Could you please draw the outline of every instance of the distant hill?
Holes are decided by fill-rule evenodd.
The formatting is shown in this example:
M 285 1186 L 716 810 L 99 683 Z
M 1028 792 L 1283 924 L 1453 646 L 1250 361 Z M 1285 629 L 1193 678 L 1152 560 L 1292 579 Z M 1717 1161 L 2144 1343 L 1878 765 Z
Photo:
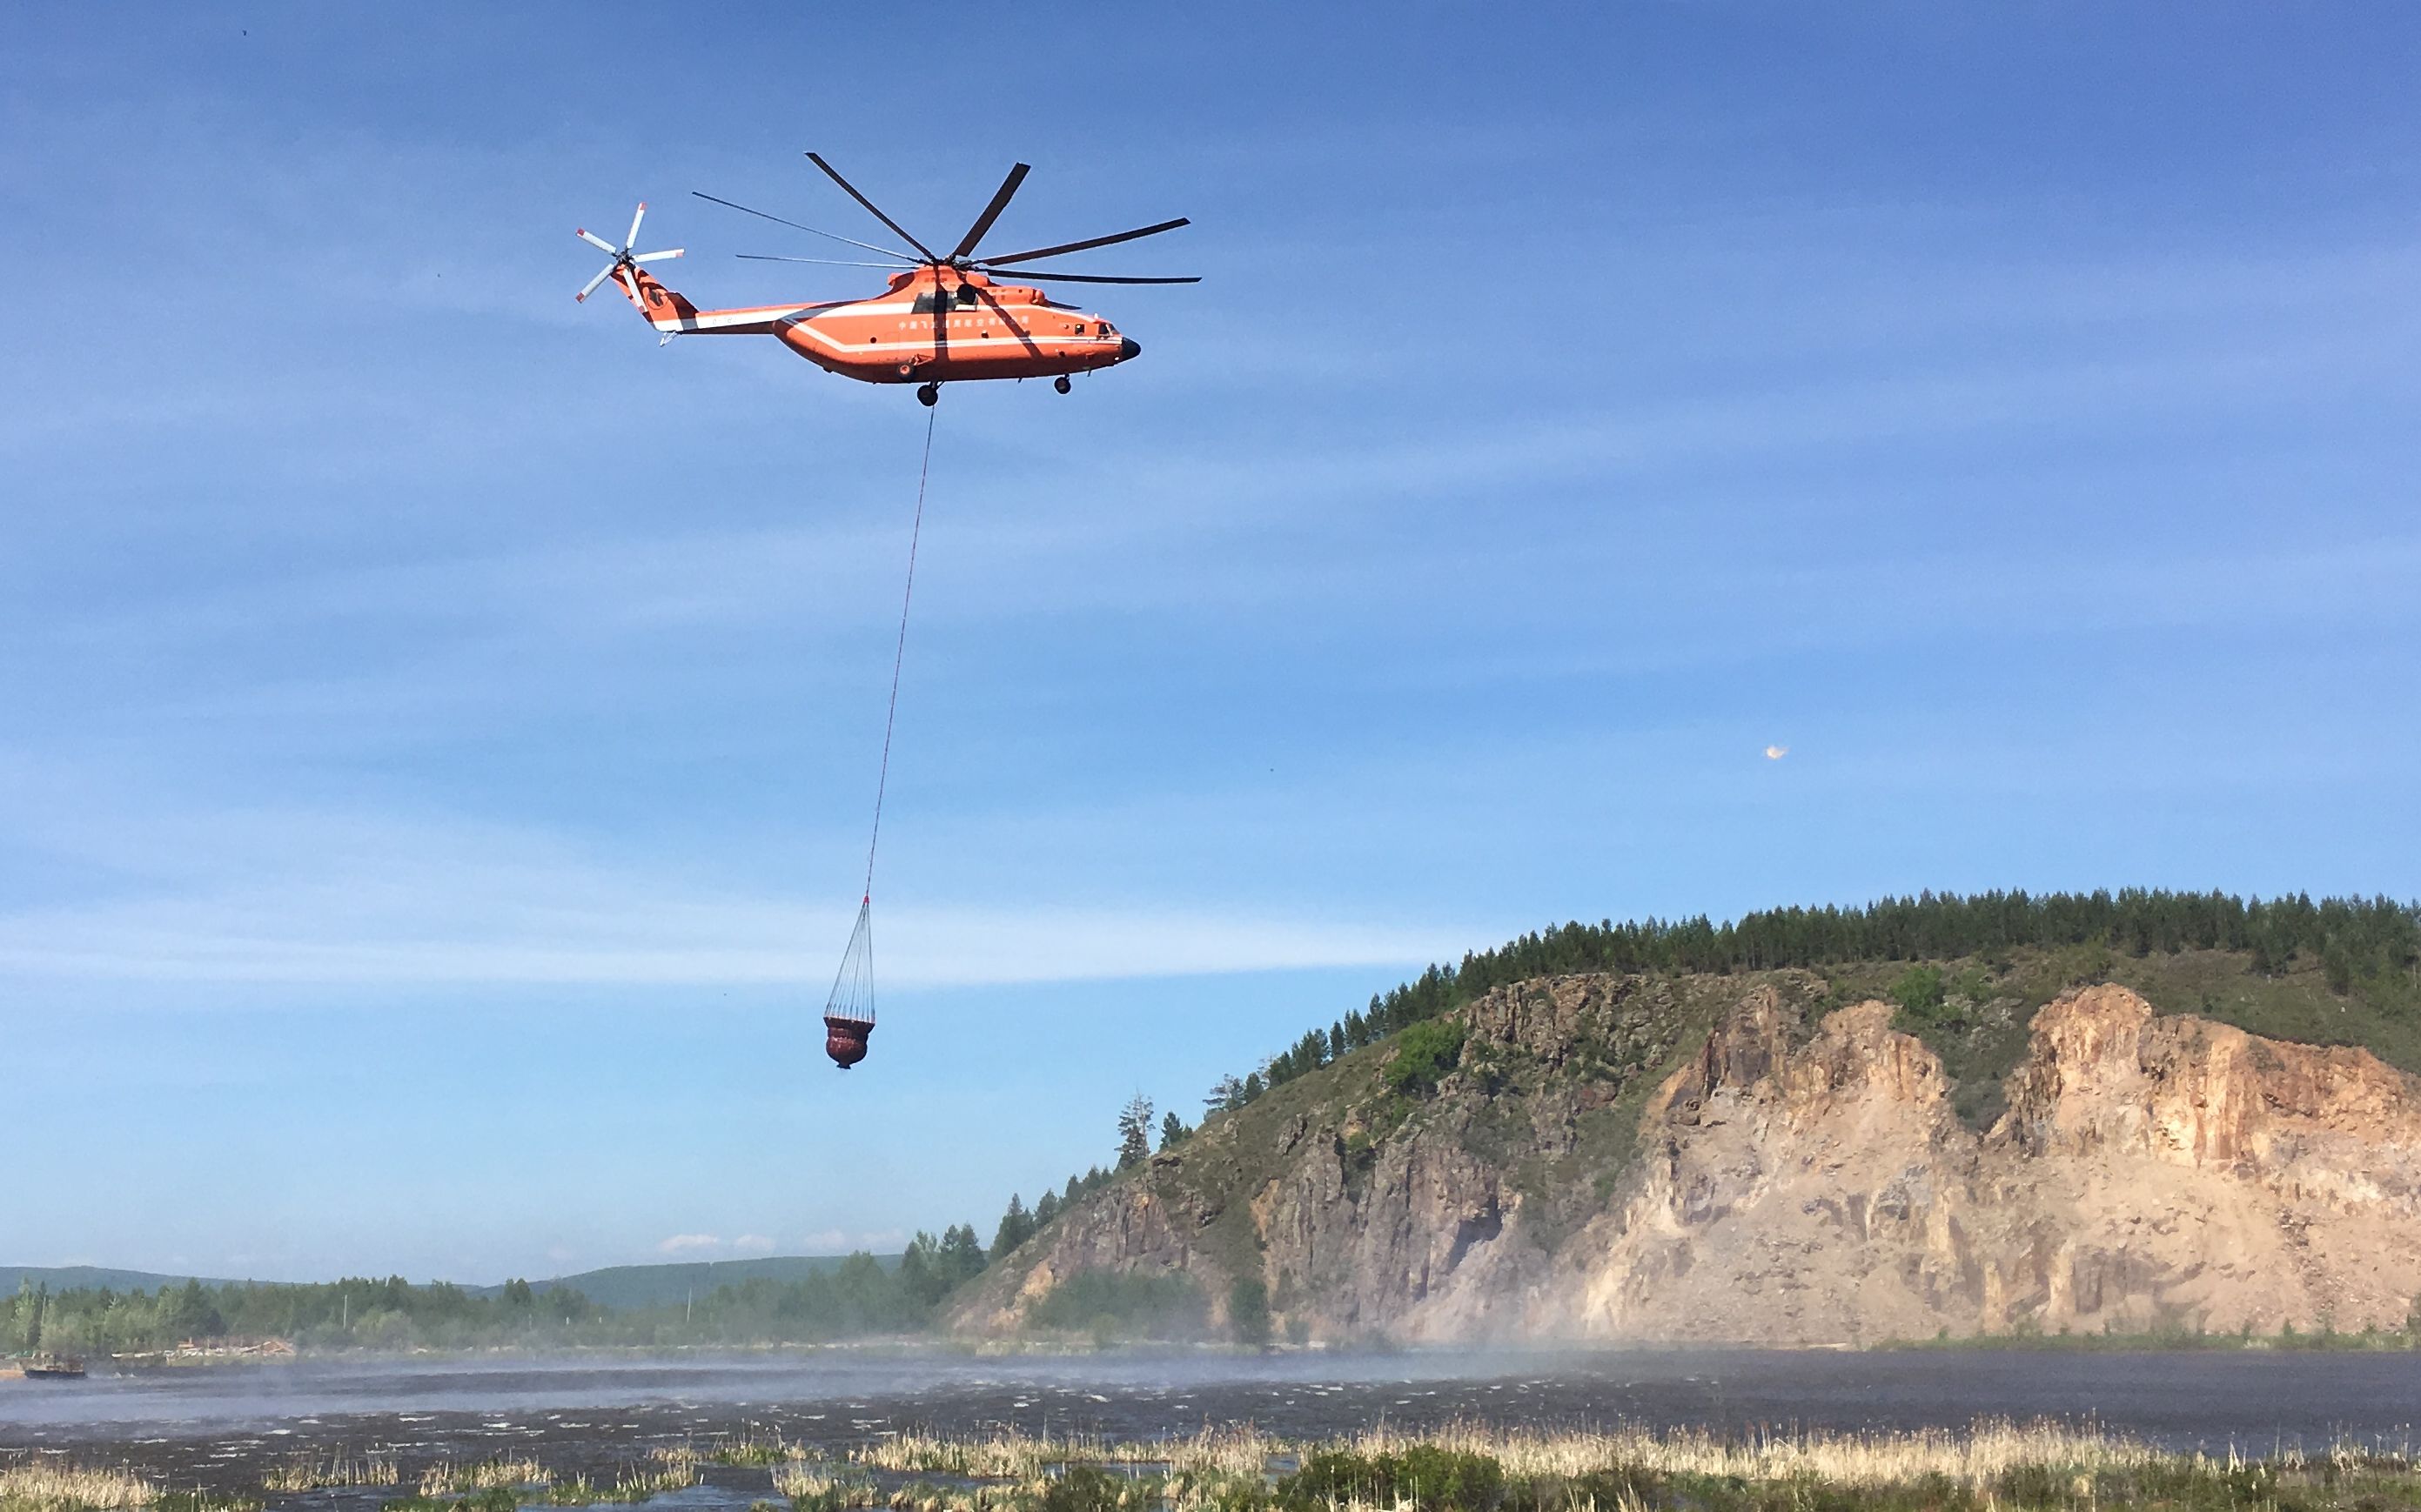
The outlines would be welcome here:
M 679 1303 L 693 1297 L 702 1300 L 719 1287 L 762 1279 L 782 1285 L 838 1268 L 845 1256 L 772 1256 L 737 1260 L 612 1267 L 530 1283 L 534 1290 L 543 1293 L 561 1286 L 575 1290 L 598 1305 L 617 1311 Z M 483 1295 L 492 1295 L 501 1290 L 501 1286 L 470 1288 Z M 887 1269 L 896 1264 L 898 1256 L 887 1256 L 882 1262 Z
M 75 1289 L 98 1289 L 155 1291 L 163 1285 L 181 1286 L 189 1277 L 184 1274 L 166 1274 L 88 1266 L 47 1267 L 18 1267 L 0 1265 L 0 1295 L 14 1294 L 27 1279 L 39 1286 L 47 1285 L 53 1293 Z M 201 1276 L 204 1285 L 216 1286 L 226 1284 L 221 1280 Z
M 598 1306 L 617 1311 L 677 1304 L 693 1298 L 704 1299 L 719 1287 L 761 1279 L 783 1285 L 839 1267 L 845 1256 L 769 1256 L 740 1260 L 611 1267 L 530 1283 L 540 1294 L 563 1286 L 579 1292 Z M 157 1290 L 163 1286 L 182 1286 L 188 1276 L 88 1266 L 49 1267 L 0 1266 L 0 1298 L 14 1294 L 24 1280 L 46 1286 L 55 1293 L 79 1289 Z M 462 1287 L 474 1296 L 495 1296 L 504 1289 L 502 1283 Z M 227 1284 L 226 1280 L 205 1276 L 198 1279 L 211 1287 Z M 897 1265 L 898 1255 L 880 1259 L 886 1270 Z

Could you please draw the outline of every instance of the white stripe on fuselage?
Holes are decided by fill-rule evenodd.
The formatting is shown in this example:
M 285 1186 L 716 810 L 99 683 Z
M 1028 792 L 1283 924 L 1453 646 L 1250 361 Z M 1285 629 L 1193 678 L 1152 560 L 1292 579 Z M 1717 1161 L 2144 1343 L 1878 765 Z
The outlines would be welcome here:
M 650 324 L 661 332 L 709 332 L 756 324 L 773 325 L 789 323 L 812 329 L 812 321 L 826 317 L 903 315 L 924 318 L 932 312 L 917 312 L 913 302 L 865 302 L 857 303 L 752 307 L 702 312 L 694 318 L 651 318 Z M 816 337 L 836 350 L 874 350 L 885 343 L 841 343 L 819 331 Z M 973 344 L 986 340 L 1008 340 L 1023 344 L 1024 337 L 949 337 L 949 344 Z M 1053 305 L 1019 305 L 1011 308 L 1044 310 L 1062 316 L 1081 313 L 1070 307 Z M 1052 341 L 1115 341 L 1117 336 L 1049 335 Z M 1092 323 L 1089 319 L 1077 323 Z
M 1022 351 L 1039 348 L 1047 340 L 1052 346 L 1081 345 L 1111 346 L 1122 339 L 1117 336 L 1052 336 L 1039 339 L 1024 336 L 947 335 L 938 343 L 929 339 L 853 343 L 844 342 L 819 329 L 812 319 L 790 319 L 776 322 L 804 331 L 835 352 L 925 351 L 992 346 L 1013 347 Z

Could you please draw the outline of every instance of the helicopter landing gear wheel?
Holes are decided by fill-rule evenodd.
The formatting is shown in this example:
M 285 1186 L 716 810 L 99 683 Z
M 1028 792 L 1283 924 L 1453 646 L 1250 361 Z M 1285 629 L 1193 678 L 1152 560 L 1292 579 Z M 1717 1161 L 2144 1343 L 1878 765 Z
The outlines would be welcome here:
M 1054 379 L 1054 387 L 1058 394 L 1065 395 L 1070 393 L 1072 386 L 1070 379 L 1067 375 L 1063 374 Z
M 938 384 L 934 382 L 928 382 L 919 386 L 916 391 L 916 397 L 921 405 L 930 408 L 937 403 L 939 391 Z

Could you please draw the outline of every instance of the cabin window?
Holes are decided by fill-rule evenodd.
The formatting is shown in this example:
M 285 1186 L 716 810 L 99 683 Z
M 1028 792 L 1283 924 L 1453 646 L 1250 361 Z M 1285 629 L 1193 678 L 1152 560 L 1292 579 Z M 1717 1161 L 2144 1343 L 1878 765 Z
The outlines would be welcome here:
M 979 297 L 972 286 L 961 285 L 946 295 L 937 296 L 936 291 L 929 289 L 917 295 L 913 305 L 912 313 L 919 315 L 932 315 L 939 309 L 945 312 L 953 308 L 974 308 L 979 304 Z

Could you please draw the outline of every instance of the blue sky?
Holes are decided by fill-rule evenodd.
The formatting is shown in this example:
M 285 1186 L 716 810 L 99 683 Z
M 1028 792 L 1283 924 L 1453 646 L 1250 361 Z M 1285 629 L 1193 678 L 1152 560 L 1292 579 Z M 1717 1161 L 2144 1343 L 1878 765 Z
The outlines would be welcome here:
M 1713 6 L 844 8 L 26 7 L 0 60 L 0 213 L 15 274 L 0 394 L 0 1047 L 13 1089 L 77 1111 L 12 1120 L 0 1259 L 303 1278 L 345 1270 L 483 1280 L 659 1257 L 826 1250 L 972 1219 L 1105 1155 L 1116 1107 L 1136 1089 L 1193 1113 L 1202 1089 L 1421 965 L 1556 918 L 1737 912 L 1933 887 L 2157 885 L 2421 895 L 2420 566 L 2421 12 L 2234 6 Z M 708 304 L 857 293 L 860 274 L 735 260 L 817 245 L 689 196 L 702 189 L 857 237 L 870 225 L 804 164 L 817 148 L 928 239 L 956 236 L 1014 158 L 1037 167 L 997 234 L 1026 245 L 1190 214 L 1192 228 L 1069 266 L 1205 275 L 1199 288 L 1100 291 L 1145 357 L 1061 398 L 1040 384 L 954 388 L 942 409 L 876 902 L 883 1021 L 861 1072 L 829 1070 L 816 1017 L 855 902 L 924 411 L 752 340 L 657 342 L 623 304 L 570 300 L 599 263 L 571 227 L 619 228 L 643 196 L 673 285 Z

